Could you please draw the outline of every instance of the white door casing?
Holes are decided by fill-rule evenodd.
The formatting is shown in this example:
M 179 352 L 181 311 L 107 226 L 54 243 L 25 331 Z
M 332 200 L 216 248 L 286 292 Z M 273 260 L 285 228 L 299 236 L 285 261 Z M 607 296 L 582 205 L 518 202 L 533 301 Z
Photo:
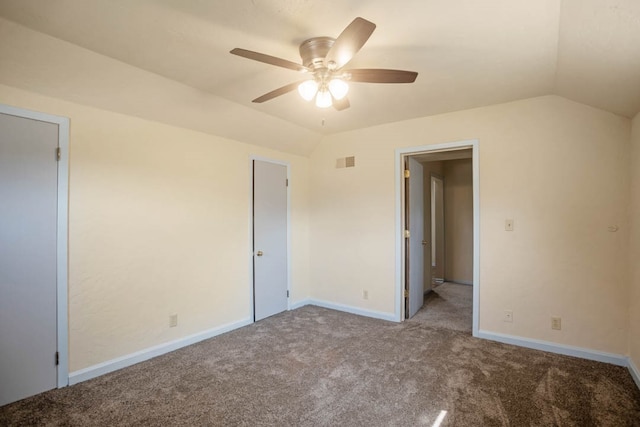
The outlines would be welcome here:
M 0 405 L 68 384 L 67 365 L 67 350 L 66 295 L 67 171 L 68 119 L 0 105 L 0 350 Z M 60 147 L 60 160 L 56 157 Z
M 473 319 L 472 331 L 473 336 L 479 336 L 480 314 L 480 290 L 481 286 L 480 273 L 480 188 L 479 143 L 477 139 L 399 148 L 395 149 L 395 175 L 396 179 L 395 206 L 396 215 L 395 234 L 395 302 L 394 319 L 399 322 L 403 320 L 405 311 L 403 293 L 405 286 L 405 262 L 406 256 L 404 232 L 405 228 L 404 219 L 405 202 L 404 198 L 405 194 L 404 164 L 407 157 L 414 155 L 447 151 L 453 151 L 470 148 L 472 152 L 473 200 Z
M 288 309 L 288 258 L 287 251 L 288 241 L 287 230 L 288 226 L 287 187 L 287 167 L 281 164 L 258 160 L 253 160 L 253 257 L 254 279 L 254 321 L 260 320 Z
M 407 163 L 410 174 L 408 185 L 409 239 L 408 273 L 409 285 L 409 318 L 414 316 L 424 303 L 424 247 L 423 243 L 424 239 L 424 181 L 423 166 L 413 158 L 409 158 Z
M 444 178 L 432 175 L 430 179 L 431 193 L 431 263 L 433 280 L 445 280 L 445 239 L 444 235 L 445 231 L 444 222 Z

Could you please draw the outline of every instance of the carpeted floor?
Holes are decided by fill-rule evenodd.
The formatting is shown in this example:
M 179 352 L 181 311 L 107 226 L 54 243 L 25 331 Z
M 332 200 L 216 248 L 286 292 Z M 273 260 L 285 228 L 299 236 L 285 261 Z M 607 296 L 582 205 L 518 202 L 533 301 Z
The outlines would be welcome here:
M 418 322 L 427 326 L 447 329 L 470 333 L 472 332 L 473 286 L 453 283 L 449 282 L 445 282 L 437 286 L 425 296 L 423 307 L 408 321 L 413 322 Z
M 465 332 L 427 326 L 420 322 L 393 323 L 310 306 L 274 316 L 249 326 L 125 369 L 74 386 L 52 391 L 0 408 L 0 425 L 101 426 L 133 425 L 232 426 L 432 426 L 441 417 L 443 426 L 640 426 L 640 392 L 625 368 L 475 339 Z

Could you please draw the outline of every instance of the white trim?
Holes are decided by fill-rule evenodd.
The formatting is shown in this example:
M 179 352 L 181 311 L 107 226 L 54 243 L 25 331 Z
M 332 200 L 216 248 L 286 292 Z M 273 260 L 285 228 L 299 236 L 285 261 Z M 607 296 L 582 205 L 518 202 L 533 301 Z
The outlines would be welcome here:
M 631 358 L 619 355 L 559 344 L 537 340 L 518 337 L 485 331 L 479 331 L 476 337 L 480 338 L 533 349 L 566 355 L 627 367 L 636 385 L 640 390 L 640 371 Z M 379 312 L 371 312 L 364 310 L 347 306 L 334 304 L 328 302 L 310 299 L 306 299 L 297 302 L 289 308 L 292 310 L 308 305 L 315 305 L 370 317 L 381 318 L 385 320 L 395 321 L 395 312 L 393 315 Z
M 458 280 L 454 280 L 444 279 L 444 282 L 456 284 L 473 286 L 473 282 L 472 281 Z
M 474 248 L 473 271 L 473 323 L 472 330 L 473 336 L 478 336 L 479 330 L 480 307 L 479 303 L 480 291 L 480 213 L 479 190 L 480 186 L 479 177 L 479 143 L 477 139 L 453 142 L 402 148 L 395 149 L 396 219 L 395 229 L 396 233 L 396 253 L 395 259 L 396 263 L 395 276 L 396 287 L 394 320 L 398 322 L 403 321 L 403 302 L 402 293 L 404 285 L 404 271 L 402 262 L 404 255 L 403 232 L 404 220 L 403 216 L 404 198 L 403 160 L 407 156 L 426 152 L 451 151 L 468 148 L 472 148 L 473 202 L 473 216 L 474 220 L 473 229 Z
M 474 250 L 473 259 L 473 305 L 472 334 L 477 337 L 479 333 L 480 311 L 480 215 L 480 190 L 479 151 L 479 144 L 478 140 L 474 140 L 472 144 L 472 158 L 473 192 L 473 215 L 474 219 L 473 232 L 473 246 Z
M 286 168 L 286 177 L 288 184 L 286 189 L 287 193 L 287 238 L 287 289 L 289 296 L 292 294 L 292 264 L 291 260 L 292 256 L 291 250 L 292 246 L 291 213 L 291 171 L 290 162 L 254 155 L 249 155 L 249 172 L 250 176 L 249 183 L 249 261 L 250 303 L 251 319 L 255 319 L 254 300 L 254 265 L 253 242 L 253 207 L 253 188 L 254 172 L 253 164 L 255 160 L 285 166 Z M 290 297 L 287 300 L 287 310 L 291 310 Z
M 69 385 L 68 368 L 68 205 L 69 149 L 69 118 L 13 107 L 0 104 L 0 113 L 26 118 L 58 125 L 58 146 L 61 152 L 57 170 L 58 177 L 57 182 L 57 241 L 56 256 L 57 316 L 57 349 L 59 356 L 59 363 L 57 369 L 57 388 Z
M 394 313 L 388 313 L 364 309 L 357 307 L 320 300 L 314 299 L 305 300 L 305 305 L 313 305 L 321 307 L 358 315 L 368 317 L 389 321 L 396 322 L 396 317 Z
M 627 365 L 630 373 L 638 389 L 640 389 L 640 371 L 631 358 L 629 356 Z
M 481 330 L 476 337 L 480 338 L 532 349 L 581 358 L 625 367 L 629 366 L 627 357 L 620 355 L 583 348 L 539 340 L 514 336 Z
M 395 185 L 396 189 L 395 200 L 396 209 L 395 226 L 396 234 L 395 257 L 395 295 L 394 308 L 395 306 L 394 319 L 397 323 L 403 321 L 403 300 L 402 296 L 404 287 L 404 271 L 402 262 L 404 253 L 403 235 L 403 229 L 404 219 L 402 218 L 404 199 L 403 183 L 404 177 L 404 167 L 403 156 L 400 150 L 396 148 L 395 157 Z
M 304 299 L 293 303 L 289 306 L 289 310 L 294 310 L 302 307 L 307 305 L 311 305 L 313 304 L 312 300 L 308 299 Z
M 248 282 L 249 298 L 250 318 L 255 320 L 254 305 L 254 293 L 253 284 L 254 280 L 253 249 L 253 178 L 254 180 L 253 171 L 253 157 L 249 155 L 249 169 L 248 192 L 249 197 L 248 210 L 248 249 L 248 257 L 249 273 Z
M 254 322 L 250 317 L 242 320 L 224 325 L 169 342 L 151 347 L 131 354 L 120 357 L 73 372 L 69 374 L 69 385 L 73 385 L 117 370 L 125 368 L 150 359 L 176 350 L 245 326 L 249 325 Z

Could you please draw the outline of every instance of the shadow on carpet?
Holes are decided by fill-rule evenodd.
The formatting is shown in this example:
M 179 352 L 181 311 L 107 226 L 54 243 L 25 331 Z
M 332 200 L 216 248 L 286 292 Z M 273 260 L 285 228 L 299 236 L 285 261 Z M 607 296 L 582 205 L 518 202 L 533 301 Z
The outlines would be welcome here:
M 48 392 L 0 408 L 0 426 L 103 426 L 145 425 L 202 426 L 432 426 L 439 417 L 443 417 L 442 426 L 638 426 L 640 418 L 640 392 L 625 368 L 477 339 L 458 331 L 430 327 L 415 322 L 393 323 L 311 306 L 306 306 L 101 377 L 69 387 Z

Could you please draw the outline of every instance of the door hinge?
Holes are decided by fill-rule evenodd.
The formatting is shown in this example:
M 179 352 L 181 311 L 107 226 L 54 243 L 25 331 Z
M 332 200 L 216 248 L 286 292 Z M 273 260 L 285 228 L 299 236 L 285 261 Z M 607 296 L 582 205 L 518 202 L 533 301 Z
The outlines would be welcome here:
M 286 184 L 287 188 L 289 184 L 289 180 L 287 179 L 286 179 Z
M 406 238 L 410 238 L 410 231 L 408 230 L 404 230 L 404 237 Z
M 409 297 L 409 292 L 406 288 L 404 291 L 404 297 L 407 298 Z
M 404 178 L 408 178 L 406 179 L 410 178 L 410 170 L 406 169 L 404 171 Z
M 57 147 L 56 150 L 56 160 L 59 161 L 61 160 L 61 151 L 60 147 Z
M 59 352 L 56 352 L 55 355 L 55 365 L 58 366 L 59 364 Z
M 288 299 L 289 295 L 289 290 L 288 289 L 286 294 Z

